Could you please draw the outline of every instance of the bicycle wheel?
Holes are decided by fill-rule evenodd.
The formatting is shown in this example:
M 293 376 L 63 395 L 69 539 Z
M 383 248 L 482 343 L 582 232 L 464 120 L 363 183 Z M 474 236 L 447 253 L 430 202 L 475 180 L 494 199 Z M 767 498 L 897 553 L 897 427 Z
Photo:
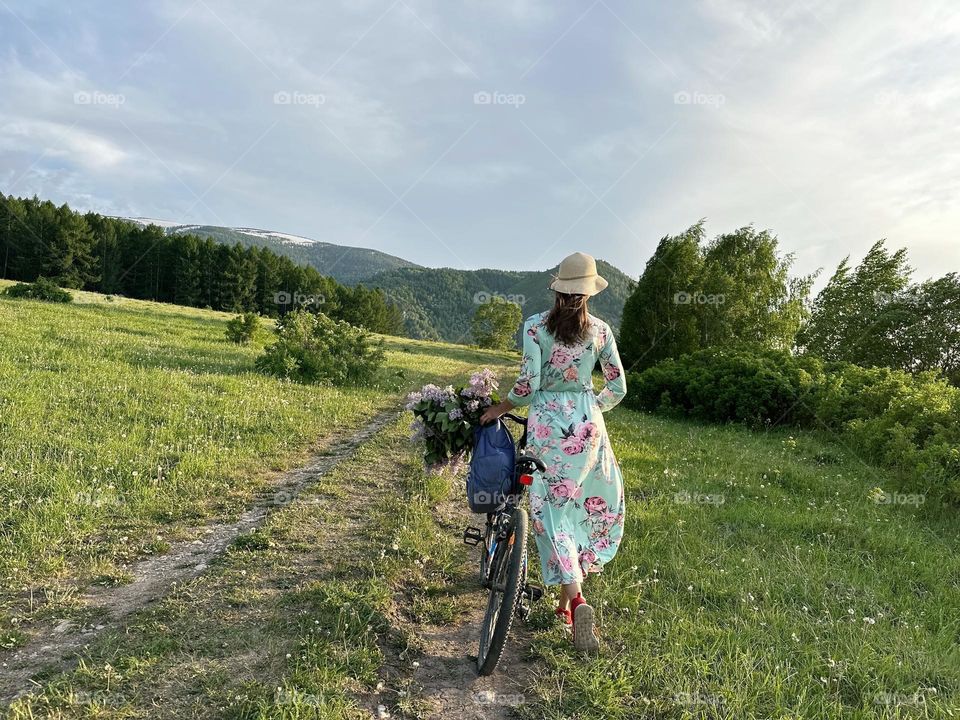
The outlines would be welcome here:
M 490 593 L 481 631 L 480 646 L 477 662 L 479 675 L 488 675 L 493 672 L 501 656 L 521 594 L 526 556 L 526 544 L 528 528 L 528 517 L 525 509 L 519 507 L 513 511 L 509 536 L 500 543 L 493 560 Z

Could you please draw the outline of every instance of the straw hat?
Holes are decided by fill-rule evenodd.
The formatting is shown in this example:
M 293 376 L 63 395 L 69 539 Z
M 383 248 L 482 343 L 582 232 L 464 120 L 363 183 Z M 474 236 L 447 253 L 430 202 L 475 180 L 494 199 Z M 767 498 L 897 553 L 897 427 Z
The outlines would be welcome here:
M 558 271 L 549 288 L 561 293 L 593 296 L 605 289 L 608 285 L 607 281 L 597 273 L 596 260 L 591 256 L 579 251 L 568 256 L 560 263 Z

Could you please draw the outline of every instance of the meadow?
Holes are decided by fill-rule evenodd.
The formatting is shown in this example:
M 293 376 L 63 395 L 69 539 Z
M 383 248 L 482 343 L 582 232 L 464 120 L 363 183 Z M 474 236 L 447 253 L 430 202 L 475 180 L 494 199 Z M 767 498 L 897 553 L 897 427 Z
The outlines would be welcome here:
M 18 645 L 29 622 L 66 611 L 78 588 L 90 583 L 117 584 L 125 582 L 124 564 L 163 551 L 173 542 L 210 520 L 235 516 L 274 473 L 295 465 L 328 440 L 347 434 L 377 412 L 397 406 L 406 389 L 431 380 L 460 378 L 477 364 L 502 362 L 504 355 L 453 347 L 445 356 L 436 354 L 437 345 L 386 337 L 387 363 L 380 381 L 366 388 L 311 387 L 267 377 L 254 371 L 253 361 L 269 338 L 267 331 L 247 347 L 228 342 L 223 334 L 228 314 L 78 292 L 73 306 L 0 298 L 0 578 L 0 649 Z
M 620 407 L 608 415 L 608 427 L 628 483 L 627 537 L 617 559 L 587 585 L 589 598 L 598 607 L 604 653 L 592 660 L 575 655 L 545 600 L 507 651 L 526 668 L 523 687 L 474 710 L 486 717 L 730 719 L 950 718 L 960 716 L 960 523 L 954 507 L 897 501 L 895 478 L 832 438 L 812 432 L 768 432 L 666 419 Z M 344 390 L 293 385 L 250 372 L 262 340 L 247 348 L 223 341 L 224 314 L 80 294 L 74 308 L 0 299 L 0 513 L 0 571 L 6 579 L 3 627 L 9 645 L 22 642 L 33 622 L 70 612 L 71 597 L 84 582 L 124 582 L 123 563 L 156 552 L 209 519 L 234 515 L 279 470 L 297 462 L 424 382 L 456 377 L 485 364 L 510 377 L 517 356 L 390 338 L 388 368 L 379 387 Z M 207 572 L 90 644 L 74 668 L 50 673 L 8 710 L 10 718 L 146 718 L 215 717 L 257 720 L 370 717 L 380 706 L 393 717 L 432 717 L 441 711 L 430 674 L 437 668 L 431 633 L 455 633 L 484 602 L 476 586 L 473 549 L 461 545 L 458 530 L 469 520 L 458 479 L 424 475 L 416 447 L 407 440 L 408 415 L 402 415 L 297 501 L 276 510 L 256 533 L 239 538 Z M 43 588 L 49 595 L 31 611 L 26 593 Z M 492 680 L 505 688 L 517 679 L 503 672 Z

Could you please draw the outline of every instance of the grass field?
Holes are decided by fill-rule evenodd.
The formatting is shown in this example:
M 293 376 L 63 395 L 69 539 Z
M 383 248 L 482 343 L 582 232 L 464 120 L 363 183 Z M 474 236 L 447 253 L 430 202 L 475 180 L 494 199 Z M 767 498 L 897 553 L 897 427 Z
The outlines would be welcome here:
M 310 448 L 357 425 L 377 411 L 394 406 L 407 388 L 440 378 L 460 377 L 482 363 L 497 366 L 510 356 L 452 346 L 440 355 L 436 345 L 387 337 L 388 362 L 378 386 L 346 389 L 312 387 L 271 379 L 253 371 L 253 361 L 269 334 L 246 348 L 225 341 L 225 314 L 76 292 L 77 304 L 68 306 L 0 298 L 0 576 L 5 580 L 0 596 L 0 649 L 20 643 L 25 624 L 69 607 L 76 587 L 91 582 L 124 583 L 123 563 L 163 550 L 192 526 L 240 511 L 271 472 L 296 464 Z
M 568 652 L 564 637 L 545 631 L 534 647 L 547 668 L 536 687 L 540 700 L 530 717 L 627 718 L 635 717 L 760 719 L 768 718 L 943 718 L 960 716 L 960 524 L 954 509 L 878 503 L 869 497 L 871 488 L 884 485 L 885 477 L 842 447 L 816 436 L 754 433 L 738 427 L 707 427 L 616 410 L 607 423 L 629 486 L 626 539 L 616 561 L 590 584 L 590 599 L 599 606 L 607 655 L 587 665 Z
M 831 439 L 811 434 L 768 433 L 674 421 L 617 408 L 607 422 L 628 485 L 627 537 L 616 560 L 586 586 L 598 610 L 605 652 L 593 661 L 575 656 L 545 601 L 531 618 L 535 633 L 524 653 L 533 675 L 518 711 L 526 719 L 687 718 L 731 720 L 960 717 L 960 522 L 953 508 L 876 502 L 874 488 L 893 490 L 892 479 Z M 0 300 L 0 573 L 15 580 L 4 591 L 4 630 L 11 644 L 45 611 L 25 605 L 27 589 L 56 589 L 45 608 L 59 617 L 70 608 L 70 589 L 79 578 L 123 582 L 123 562 L 164 549 L 167 542 L 208 518 L 235 514 L 276 469 L 292 465 L 330 436 L 333 426 L 355 426 L 411 387 L 487 364 L 509 375 L 516 357 L 393 339 L 383 387 L 341 391 L 280 383 L 248 372 L 257 350 L 223 342 L 223 314 L 92 297 L 90 304 L 67 308 Z M 394 717 L 431 717 L 417 689 L 422 627 L 455 627 L 480 599 L 471 574 L 473 550 L 462 546 L 443 502 L 462 493 L 455 481 L 424 476 L 402 416 L 297 502 L 277 510 L 255 534 L 241 537 L 207 572 L 88 647 L 78 668 L 44 677 L 36 693 L 11 707 L 11 718 L 152 718 L 209 717 L 257 719 L 368 717 L 382 703 Z M 504 706 L 488 717 L 509 716 Z

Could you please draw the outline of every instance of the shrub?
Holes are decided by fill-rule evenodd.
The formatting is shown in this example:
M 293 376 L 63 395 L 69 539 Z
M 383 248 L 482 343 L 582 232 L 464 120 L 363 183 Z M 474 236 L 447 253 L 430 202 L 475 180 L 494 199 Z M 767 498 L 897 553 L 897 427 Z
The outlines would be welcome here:
M 32 283 L 19 283 L 6 289 L 5 294 L 9 297 L 40 300 L 49 302 L 68 303 L 73 301 L 72 294 L 61 288 L 52 281 L 46 278 L 41 277 Z
M 796 358 L 784 352 L 758 348 L 711 348 L 674 359 L 669 359 L 630 377 L 627 402 L 635 408 L 688 416 L 715 422 L 737 421 L 756 426 L 775 424 L 808 424 L 814 417 L 806 399 L 824 376 L 822 363 L 809 357 Z
M 343 321 L 335 321 L 323 314 L 297 310 L 286 315 L 277 322 L 276 331 L 277 341 L 266 349 L 256 362 L 256 367 L 266 373 L 307 383 L 328 382 L 335 385 L 366 383 L 373 379 L 386 360 L 382 342 L 374 343 L 366 331 Z
M 960 391 L 934 372 L 912 374 L 885 368 L 866 368 L 846 363 L 826 363 L 808 356 L 796 357 L 785 352 L 750 348 L 706 350 L 663 361 L 629 378 L 627 404 L 639 409 L 685 416 L 716 422 L 743 422 L 753 425 L 783 425 L 827 429 L 872 462 L 897 469 L 912 491 L 928 493 L 960 503 Z
M 227 322 L 226 333 L 228 340 L 238 344 L 249 344 L 260 328 L 260 318 L 256 313 L 250 312 L 239 315 Z

